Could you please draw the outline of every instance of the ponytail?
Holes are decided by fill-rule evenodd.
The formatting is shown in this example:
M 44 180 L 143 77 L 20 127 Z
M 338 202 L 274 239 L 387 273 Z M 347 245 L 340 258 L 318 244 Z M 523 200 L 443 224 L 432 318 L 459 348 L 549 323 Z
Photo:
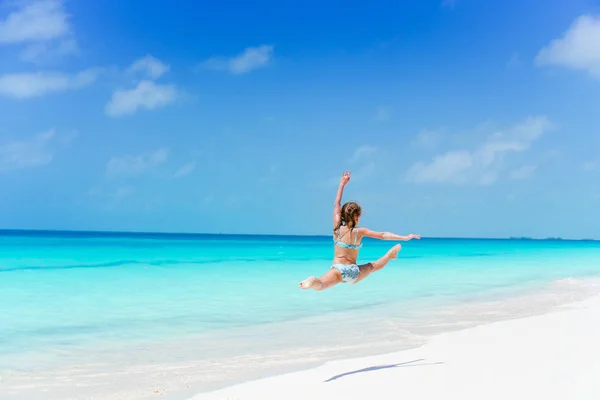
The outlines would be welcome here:
M 345 219 L 344 218 L 343 214 L 341 214 L 339 219 L 336 225 L 335 227 L 334 225 L 333 231 L 334 233 L 342 226 Z
M 351 232 L 356 226 L 356 217 L 361 215 L 361 207 L 357 203 L 353 202 L 348 202 L 342 206 L 340 213 L 340 218 L 336 225 L 333 229 L 334 233 L 343 225 L 346 225 Z

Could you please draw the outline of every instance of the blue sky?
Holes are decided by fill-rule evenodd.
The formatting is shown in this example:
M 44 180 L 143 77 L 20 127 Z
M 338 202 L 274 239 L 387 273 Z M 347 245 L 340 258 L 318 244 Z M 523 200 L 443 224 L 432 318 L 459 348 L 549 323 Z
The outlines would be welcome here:
M 43 0 L 34 1 L 0 0 L 0 224 L 2 228 L 301 234 L 330 234 L 334 196 L 341 172 L 348 168 L 354 173 L 343 200 L 357 200 L 364 206 L 362 224 L 373 229 L 430 236 L 504 237 L 513 236 L 600 238 L 600 4 L 590 1 L 522 1 L 484 2 L 472 0 L 375 1 L 358 7 L 339 2 L 198 2 Z

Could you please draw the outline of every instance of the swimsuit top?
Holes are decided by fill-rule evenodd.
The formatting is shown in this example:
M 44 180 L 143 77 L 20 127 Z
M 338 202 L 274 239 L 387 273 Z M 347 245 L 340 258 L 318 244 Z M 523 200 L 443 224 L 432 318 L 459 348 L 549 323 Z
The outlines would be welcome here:
M 340 241 L 341 237 L 341 229 L 342 228 L 338 229 L 338 234 L 337 241 L 334 237 L 334 244 L 339 246 L 342 247 L 350 249 L 358 249 L 362 247 L 362 243 L 358 244 L 357 245 L 359 234 L 358 236 L 358 231 L 355 239 L 354 244 L 350 244 L 343 242 Z

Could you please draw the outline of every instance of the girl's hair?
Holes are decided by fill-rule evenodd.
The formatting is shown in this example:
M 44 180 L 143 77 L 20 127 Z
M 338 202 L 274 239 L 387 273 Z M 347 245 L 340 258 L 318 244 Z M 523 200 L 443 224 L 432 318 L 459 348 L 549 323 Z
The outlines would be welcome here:
M 340 220 L 334 228 L 334 232 L 336 231 L 343 225 L 347 226 L 351 231 L 355 227 L 356 223 L 356 218 L 361 215 L 361 206 L 354 202 L 347 202 L 342 206 L 340 214 Z

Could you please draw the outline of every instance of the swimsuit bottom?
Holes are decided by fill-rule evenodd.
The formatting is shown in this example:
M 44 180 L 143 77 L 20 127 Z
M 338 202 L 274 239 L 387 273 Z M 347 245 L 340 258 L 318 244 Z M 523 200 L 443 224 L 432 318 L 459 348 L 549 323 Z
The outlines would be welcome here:
M 348 283 L 354 283 L 358 279 L 359 275 L 359 269 L 358 265 L 354 264 L 333 264 L 331 268 L 335 268 L 342 274 L 343 282 Z

